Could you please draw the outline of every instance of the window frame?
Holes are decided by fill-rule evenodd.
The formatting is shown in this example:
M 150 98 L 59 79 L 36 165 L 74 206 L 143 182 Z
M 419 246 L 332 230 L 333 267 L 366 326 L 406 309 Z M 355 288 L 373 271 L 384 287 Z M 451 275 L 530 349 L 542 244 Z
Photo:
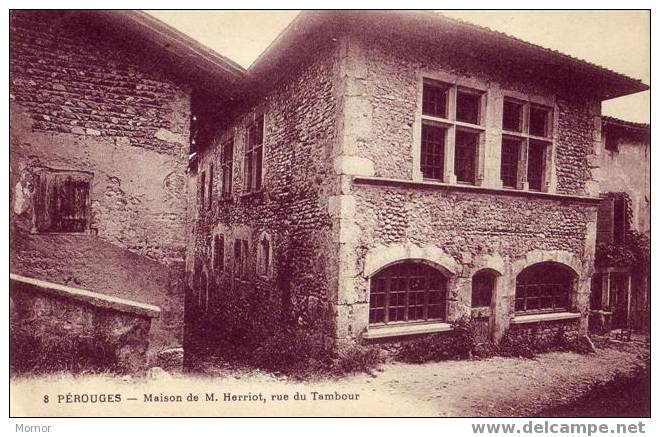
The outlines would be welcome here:
M 273 252 L 272 241 L 269 234 L 262 233 L 257 242 L 257 261 L 256 265 L 257 275 L 265 279 L 270 279 L 272 275 L 273 265 Z M 267 247 L 265 253 L 262 245 L 267 242 Z
M 213 242 L 213 268 L 216 273 L 220 273 L 224 272 L 225 268 L 225 241 L 224 234 L 215 234 Z M 221 250 L 218 250 L 220 246 Z
M 422 261 L 413 259 L 403 260 L 391 264 L 377 271 L 370 276 L 368 294 L 369 298 L 368 307 L 368 326 L 374 327 L 385 326 L 417 324 L 436 323 L 446 323 L 449 318 L 449 288 L 450 278 L 441 270 L 436 267 Z M 394 290 L 397 291 L 405 291 L 404 320 L 399 320 L 391 321 L 389 316 L 391 296 L 391 283 L 393 276 L 392 271 L 398 267 L 402 268 L 405 264 L 419 266 L 423 267 L 425 282 L 423 310 L 424 317 L 410 320 L 409 316 L 411 291 L 421 291 L 419 290 L 410 290 L 411 287 L 408 281 L 408 290 Z M 438 290 L 443 293 L 435 304 L 429 302 L 430 291 L 435 291 L 430 288 L 430 273 L 436 274 L 443 279 L 442 289 Z M 430 305 L 442 306 L 441 315 L 438 317 L 429 317 L 429 311 Z M 381 279 L 385 281 L 387 290 L 383 293 L 373 291 L 377 283 Z M 383 294 L 383 307 L 373 306 L 376 294 Z M 382 320 L 376 321 L 372 321 L 372 311 L 381 310 L 383 313 Z M 406 277 L 409 279 L 414 275 L 410 274 Z
M 527 266 L 517 274 L 515 280 L 515 286 L 513 302 L 513 306 L 514 314 L 520 315 L 539 314 L 553 313 L 570 311 L 572 302 L 575 285 L 575 277 L 566 266 L 550 261 L 544 261 Z M 557 293 L 550 294 L 531 296 L 526 291 L 524 296 L 519 297 L 519 289 L 523 288 L 527 289 L 531 287 L 545 287 L 563 285 L 551 282 L 519 284 L 520 276 L 524 273 L 530 274 L 528 269 L 544 267 L 544 265 L 557 271 L 561 271 L 568 281 L 566 292 L 564 306 L 555 306 Z M 552 299 L 552 307 L 540 306 L 541 299 Z M 528 301 L 534 299 L 540 303 L 536 308 L 528 309 Z M 523 301 L 524 309 L 518 309 L 518 302 Z M 548 278 L 553 277 L 553 275 L 543 275 Z
M 234 136 L 231 136 L 220 143 L 221 151 L 221 167 L 222 175 L 220 200 L 226 200 L 231 199 L 233 192 L 233 174 L 234 152 L 235 145 Z
M 208 203 L 207 208 L 210 212 L 211 211 L 213 206 L 213 198 L 214 176 L 214 166 L 213 162 L 209 162 L 208 173 Z
M 249 251 L 249 244 L 247 239 L 241 238 L 234 238 L 233 256 L 233 270 L 232 275 L 235 279 L 243 281 L 247 278 L 247 258 Z
M 557 125 L 557 112 L 554 103 L 540 99 L 509 92 L 505 92 L 502 99 L 500 123 L 502 135 L 499 145 L 500 149 L 500 184 L 504 188 L 535 192 L 549 192 L 552 178 L 552 166 Z M 505 140 L 515 141 L 519 144 L 516 171 L 516 181 L 515 186 L 505 183 L 502 177 L 503 159 L 503 144 Z M 521 130 L 519 131 L 505 129 L 504 124 L 505 115 L 504 110 L 507 102 L 521 106 Z M 539 161 L 542 167 L 539 172 L 539 188 L 530 186 L 530 159 L 532 147 L 543 147 L 542 154 Z M 541 109 L 547 112 L 547 116 L 545 125 L 546 135 L 541 136 L 530 133 L 530 126 L 531 122 L 530 115 L 533 109 Z
M 32 215 L 32 227 L 31 232 L 37 234 L 87 235 L 91 234 L 92 216 L 92 211 L 91 206 L 93 173 L 83 171 L 71 170 L 64 170 L 45 168 L 40 168 L 35 173 L 37 184 L 34 196 L 34 201 Z M 53 225 L 49 219 L 50 226 L 45 228 L 45 217 L 51 217 L 56 215 L 51 209 L 53 201 L 50 196 L 56 193 L 52 189 L 61 192 L 63 186 L 72 180 L 79 185 L 81 183 L 85 185 L 86 193 L 84 204 L 84 209 L 81 220 L 85 221 L 84 225 L 80 231 L 73 230 L 59 229 L 51 230 Z M 58 210 L 60 216 L 62 211 Z
M 423 72 L 420 76 L 418 90 L 418 105 L 416 121 L 418 128 L 416 135 L 413 157 L 413 179 L 446 183 L 480 186 L 484 180 L 484 165 L 488 103 L 488 92 L 486 84 L 477 81 L 467 80 L 453 76 L 433 74 Z M 439 178 L 425 176 L 422 165 L 424 129 L 428 127 L 437 127 L 445 129 L 444 135 L 442 171 Z M 456 152 L 456 131 L 462 131 L 477 135 L 477 142 L 474 153 L 473 174 L 473 181 L 459 181 L 456 172 L 457 159 Z M 438 114 L 430 114 L 424 111 L 424 90 L 426 86 L 446 88 L 446 109 L 444 117 Z M 458 94 L 471 94 L 479 97 L 479 105 L 477 119 L 479 123 L 475 124 L 457 119 Z
M 259 192 L 263 189 L 264 171 L 264 156 L 265 136 L 266 118 L 264 113 L 257 113 L 254 117 L 248 124 L 245 129 L 244 153 L 243 191 L 246 194 Z M 261 142 L 257 143 L 251 144 L 251 136 L 250 132 L 255 125 L 257 126 L 261 123 Z M 258 155 L 259 162 L 255 159 Z M 256 170 L 259 170 L 258 174 Z

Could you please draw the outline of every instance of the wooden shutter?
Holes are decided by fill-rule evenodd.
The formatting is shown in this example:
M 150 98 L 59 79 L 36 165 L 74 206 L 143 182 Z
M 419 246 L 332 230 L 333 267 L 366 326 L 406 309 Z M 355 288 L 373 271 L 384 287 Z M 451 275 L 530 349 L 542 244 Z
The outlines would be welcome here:
M 90 175 L 71 173 L 44 172 L 39 174 L 35 193 L 34 214 L 34 222 L 36 230 L 40 232 L 84 232 L 89 228 L 90 218 Z
M 597 244 L 608 244 L 613 242 L 613 219 L 614 199 L 610 198 L 603 198 L 600 203 L 597 216 Z

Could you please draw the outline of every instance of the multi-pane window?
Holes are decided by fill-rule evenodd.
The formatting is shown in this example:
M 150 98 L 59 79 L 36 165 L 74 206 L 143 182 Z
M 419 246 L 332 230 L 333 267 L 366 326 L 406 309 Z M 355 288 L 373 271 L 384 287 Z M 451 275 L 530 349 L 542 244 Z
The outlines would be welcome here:
M 512 137 L 503 137 L 502 141 L 501 160 L 501 176 L 503 187 L 517 188 L 518 176 L 519 158 L 523 140 Z
M 534 140 L 529 140 L 528 145 L 527 174 L 527 180 L 530 190 L 541 191 L 544 179 L 546 152 L 547 143 L 545 142 Z
M 543 262 L 531 266 L 522 271 L 516 278 L 515 307 L 516 312 L 541 312 L 566 311 L 569 306 L 569 298 L 573 283 L 573 276 L 568 270 L 550 262 Z
M 214 238 L 214 249 L 213 264 L 215 272 L 220 272 L 224 270 L 224 235 L 216 235 Z
M 458 182 L 475 184 L 479 181 L 478 163 L 483 133 L 483 112 L 484 106 L 483 92 L 450 84 L 424 79 L 422 95 L 421 145 L 420 158 L 420 170 L 424 178 L 438 180 L 451 183 Z M 450 161 L 445 161 L 448 156 Z
M 515 101 L 511 100 L 504 100 L 503 109 L 503 121 L 502 125 L 503 129 L 508 131 L 515 132 L 523 132 L 523 112 L 524 106 L 522 102 Z
M 447 279 L 443 274 L 433 267 L 417 262 L 410 261 L 396 264 L 381 271 L 371 278 L 369 306 L 369 323 L 376 324 L 383 324 L 401 322 L 430 321 L 445 321 L 447 316 Z
M 423 123 L 422 128 L 421 155 L 421 169 L 422 173 L 425 178 L 442 180 L 444 164 L 444 156 L 446 133 L 446 128 L 429 124 Z
M 458 182 L 471 183 L 475 183 L 478 147 L 480 134 L 475 132 L 458 130 L 456 132 L 454 157 L 455 157 L 454 169 L 456 178 Z
M 448 96 L 450 85 L 433 82 L 434 83 L 429 82 L 423 84 L 423 114 L 441 118 L 448 118 Z
M 263 115 L 256 118 L 247 128 L 245 154 L 245 173 L 244 190 L 247 192 L 260 191 L 262 184 L 263 141 L 264 119 Z
M 503 130 L 501 150 L 501 178 L 503 187 L 516 188 L 523 188 L 527 182 L 528 189 L 536 191 L 544 191 L 547 183 L 547 163 L 552 143 L 552 109 L 531 103 L 510 98 L 505 98 L 503 105 L 502 126 Z
M 483 271 L 474 275 L 472 281 L 472 290 L 471 307 L 489 307 L 491 304 L 492 297 L 496 281 L 496 275 L 489 271 Z
M 236 239 L 234 243 L 234 276 L 237 278 L 245 278 L 247 274 L 247 264 L 248 244 L 247 240 L 243 239 Z
M 227 198 L 231 197 L 233 172 L 233 148 L 234 142 L 233 138 L 231 138 L 222 143 L 222 157 L 221 161 L 222 173 L 222 198 Z
M 84 233 L 89 229 L 91 204 L 90 199 L 90 188 L 91 174 L 79 172 L 68 172 L 42 171 L 38 176 L 35 194 L 35 202 L 34 209 L 36 230 L 40 232 L 65 233 Z

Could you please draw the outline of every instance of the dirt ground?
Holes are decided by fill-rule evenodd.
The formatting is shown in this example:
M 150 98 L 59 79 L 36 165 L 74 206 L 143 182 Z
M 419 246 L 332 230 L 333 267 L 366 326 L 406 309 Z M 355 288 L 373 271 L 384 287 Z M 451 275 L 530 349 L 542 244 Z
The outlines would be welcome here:
M 391 363 L 383 365 L 374 375 L 358 374 L 339 379 L 301 382 L 257 371 L 229 371 L 218 368 L 213 376 L 195 377 L 154 372 L 143 378 L 96 376 L 75 377 L 59 375 L 36 379 L 12 379 L 12 415 L 149 416 L 167 415 L 184 416 L 475 416 L 537 416 L 542 412 L 574 405 L 598 387 L 620 377 L 637 374 L 648 360 L 649 348 L 646 338 L 636 337 L 630 342 L 617 342 L 596 338 L 597 353 L 586 355 L 569 352 L 555 352 L 543 354 L 534 359 L 497 357 L 486 359 L 420 364 Z M 123 402 L 109 404 L 59 401 L 61 394 L 121 393 Z M 144 400 L 148 393 L 182 397 L 184 402 L 156 402 Z M 338 400 L 314 398 L 314 393 L 353 395 L 354 399 Z M 225 394 L 251 396 L 250 400 L 224 400 Z M 197 394 L 201 400 L 192 402 L 185 400 L 188 393 Z M 215 399 L 210 402 L 204 399 L 207 393 L 215 393 Z M 295 398 L 295 393 L 307 395 L 305 400 Z M 45 395 L 52 400 L 48 403 L 42 402 Z M 570 415 L 570 409 L 560 415 Z

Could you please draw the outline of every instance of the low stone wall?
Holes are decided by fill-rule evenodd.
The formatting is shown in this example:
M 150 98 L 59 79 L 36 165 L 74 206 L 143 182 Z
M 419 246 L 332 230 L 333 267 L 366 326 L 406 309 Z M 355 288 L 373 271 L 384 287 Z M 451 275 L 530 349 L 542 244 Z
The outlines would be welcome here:
M 131 373 L 141 370 L 146 365 L 151 321 L 161 313 L 158 307 L 102 294 L 11 274 L 10 279 L 10 361 L 12 373 L 36 373 L 60 371 L 80 372 L 85 371 L 106 371 L 122 373 Z
M 540 345 L 545 344 L 553 345 L 561 336 L 568 341 L 574 341 L 578 339 L 580 335 L 580 318 L 573 318 L 569 319 L 547 320 L 541 320 L 533 322 L 517 323 L 512 323 L 509 328 L 507 335 L 511 338 L 519 340 L 528 340 Z

